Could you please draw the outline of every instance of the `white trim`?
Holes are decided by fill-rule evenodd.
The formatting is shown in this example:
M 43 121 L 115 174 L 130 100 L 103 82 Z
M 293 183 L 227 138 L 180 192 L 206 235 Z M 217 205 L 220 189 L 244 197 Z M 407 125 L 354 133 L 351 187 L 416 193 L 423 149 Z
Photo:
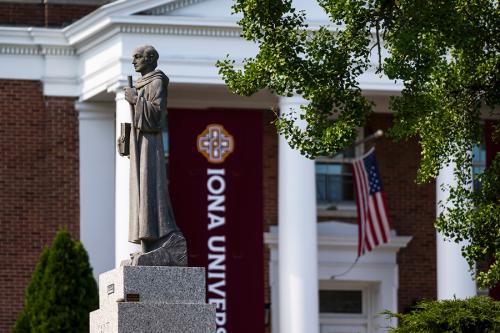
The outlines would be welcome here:
M 113 0 L 48 0 L 49 4 L 62 4 L 83 5 L 101 5 L 109 2 Z M 40 4 L 42 0 L 0 0 L 0 3 L 3 3 L 7 2 L 11 3 L 28 4 Z
M 90 103 L 88 102 L 80 102 L 76 101 L 75 104 L 75 109 L 79 114 L 79 119 L 85 119 L 89 117 L 93 119 L 96 118 L 108 118 L 106 119 L 114 118 L 114 112 L 110 112 L 110 110 L 114 110 L 115 106 L 114 103 L 101 102 L 103 103 L 95 102 Z
M 143 13 L 147 15 L 152 15 L 156 16 L 160 15 L 164 15 L 174 10 L 180 9 L 190 5 L 193 5 L 204 1 L 206 0 L 175 0 L 173 2 L 156 7 L 147 10 L 142 12 Z
M 37 55 L 60 56 L 71 56 L 75 55 L 75 49 L 71 47 L 59 46 L 51 46 L 35 44 L 33 45 L 6 44 L 0 44 L 0 54 L 7 55 Z
M 71 56 L 75 55 L 75 49 L 71 47 L 62 47 L 46 46 L 42 46 L 40 51 L 42 55 L 59 56 Z
M 104 29 L 96 36 L 91 40 L 90 40 L 85 43 L 78 43 L 76 49 L 76 55 L 80 55 L 85 52 L 90 50 L 103 43 L 106 41 L 110 40 L 121 32 L 119 26 L 115 26 Z
M 89 89 L 84 90 L 82 89 L 79 97 L 79 101 L 81 102 L 89 99 L 102 92 L 112 93 L 116 93 L 119 89 L 127 85 L 122 83 L 126 80 L 123 75 L 118 75 L 102 83 L 96 85 Z
M 64 35 L 63 30 L 59 29 L 30 27 L 2 27 L 0 29 L 0 43 L 5 44 L 11 43 L 12 44 L 35 44 L 60 45 L 67 45 L 67 41 Z
M 128 82 L 126 77 L 125 77 L 121 75 L 119 76 L 114 78 L 108 86 L 107 88 L 107 92 L 109 93 L 113 93 L 117 94 L 117 93 L 121 92 L 124 87 L 128 86 Z M 125 98 L 120 94 L 119 94 L 115 97 L 115 101 L 117 99 Z
M 3 44 L 5 45 L 0 45 L 0 54 L 15 55 L 40 55 L 40 49 L 38 46 L 24 45 L 9 45 Z
M 336 276 L 343 273 L 352 265 L 357 255 L 357 225 L 331 221 L 317 224 L 318 234 L 318 279 L 321 290 L 327 285 L 334 286 L 333 290 L 342 287 L 371 288 L 373 297 L 369 300 L 371 309 L 367 316 L 368 333 L 382 333 L 389 324 L 386 319 L 376 315 L 384 310 L 397 311 L 398 297 L 397 292 L 399 284 L 396 254 L 400 248 L 405 248 L 412 237 L 392 235 L 390 242 L 377 248 L 361 257 L 356 265 L 346 275 Z M 272 333 L 280 332 L 278 313 L 280 313 L 279 292 L 280 288 L 277 270 L 281 266 L 278 245 L 278 230 L 281 226 L 273 226 L 268 233 L 264 233 L 264 241 L 270 250 L 270 275 L 271 299 L 273 320 Z M 352 323 L 352 317 L 347 316 L 344 323 Z M 343 323 L 337 315 L 334 322 Z
M 45 94 L 59 96 L 78 96 L 80 100 L 88 99 L 104 91 L 109 91 L 110 87 L 126 73 L 116 75 L 124 70 L 123 52 L 129 52 L 130 43 L 136 43 L 137 35 L 151 35 L 151 38 L 183 36 L 194 38 L 193 43 L 204 40 L 212 43 L 209 38 L 213 38 L 216 43 L 221 43 L 221 47 L 228 47 L 240 66 L 245 55 L 253 53 L 251 44 L 245 44 L 240 37 L 242 28 L 237 25 L 237 17 L 222 18 L 134 15 L 147 9 L 164 11 L 177 9 L 192 4 L 201 2 L 201 0 L 150 0 L 146 1 L 126 0 L 119 0 L 103 6 L 64 29 L 22 28 L 0 27 L 0 57 L 7 66 L 0 70 L 0 78 L 43 80 Z M 224 57 L 216 51 L 204 59 L 193 59 L 193 54 L 186 55 L 180 51 L 180 55 L 171 54 L 162 56 L 161 63 L 178 66 L 170 75 L 171 82 L 197 84 L 225 85 L 214 65 L 217 60 Z M 378 80 L 375 84 L 369 75 L 360 79 L 361 87 L 365 89 L 381 89 L 397 91 L 399 86 L 388 80 Z M 107 67 L 100 66 L 90 68 L 86 62 L 90 56 L 93 63 L 100 55 L 92 55 L 93 50 L 105 46 L 122 53 L 118 55 L 118 60 L 108 52 L 101 62 L 108 62 Z M 63 68 L 58 66 L 59 59 L 55 57 L 66 57 Z M 193 62 L 200 66 L 193 70 L 187 70 L 182 67 L 192 68 Z M 12 71 L 18 64 L 25 67 L 18 71 Z M 30 66 L 24 66 L 24 62 L 30 62 Z M 46 57 L 54 57 L 50 60 Z
M 78 77 L 44 77 L 40 78 L 43 83 L 43 94 L 46 96 L 74 97 L 78 95 Z
M 327 280 L 319 280 L 319 290 L 355 290 L 361 292 L 362 309 L 362 313 L 352 314 L 330 313 L 322 313 L 320 310 L 320 327 L 327 326 L 356 326 L 354 327 L 360 326 L 365 328 L 366 333 L 373 331 L 373 317 L 377 315 L 374 311 L 373 302 L 374 297 L 377 287 L 376 283 L 370 282 Z
M 145 23 L 144 17 L 136 16 L 124 18 L 116 18 L 113 23 L 120 24 L 120 32 L 127 33 L 153 34 L 158 35 L 171 35 L 194 36 L 219 37 L 239 38 L 243 30 L 231 22 L 206 20 L 201 18 L 195 22 L 192 18 L 187 19 L 181 18 L 161 18 L 156 20 L 152 19 Z
M 336 236 L 318 235 L 318 246 L 330 249 L 337 248 L 357 249 L 358 244 L 358 240 L 356 236 Z M 411 236 L 391 236 L 390 241 L 377 247 L 374 251 L 379 252 L 397 252 L 401 248 L 405 248 L 412 238 Z M 264 233 L 264 241 L 268 246 L 273 248 L 278 246 L 278 235 L 273 233 Z
M 118 0 L 99 8 L 83 18 L 63 29 L 64 33 L 68 38 L 70 40 L 76 40 L 81 37 L 87 35 L 97 32 L 103 25 L 105 25 L 110 16 L 122 15 L 125 16 L 146 10 L 150 8 L 159 6 L 174 0 L 150 0 L 146 1 L 128 0 Z M 82 32 L 86 30 L 87 30 L 83 35 Z

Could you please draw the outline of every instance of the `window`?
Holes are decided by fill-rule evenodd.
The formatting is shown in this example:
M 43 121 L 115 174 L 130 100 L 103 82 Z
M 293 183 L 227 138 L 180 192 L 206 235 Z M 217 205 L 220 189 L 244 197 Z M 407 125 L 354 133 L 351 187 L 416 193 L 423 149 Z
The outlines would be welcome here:
M 363 314 L 362 294 L 362 290 L 319 290 L 319 307 L 320 313 L 328 313 L 351 314 Z
M 345 152 L 336 156 L 330 160 L 326 159 L 319 159 L 316 163 L 316 183 L 317 205 L 329 205 L 337 203 L 348 202 L 354 202 L 352 166 L 350 162 L 347 158 L 354 158 L 354 149 L 350 148 Z
M 319 280 L 319 291 L 320 333 L 342 332 L 351 333 L 364 333 L 373 332 L 373 321 L 375 313 L 373 308 L 374 302 L 374 290 L 376 285 L 371 283 L 359 281 L 349 281 Z
M 481 185 L 478 179 L 477 180 L 477 175 L 481 174 L 485 170 L 486 166 L 486 147 L 483 141 L 481 144 L 474 146 L 472 151 L 473 155 L 472 165 L 473 169 L 473 185 L 474 191 L 478 191 L 480 189 Z
M 355 200 L 352 165 L 352 160 L 356 157 L 361 155 L 363 151 L 363 145 L 353 146 L 347 147 L 344 151 L 333 157 L 318 157 L 316 160 L 315 172 L 316 170 L 316 196 L 318 211 L 319 215 L 335 215 L 335 211 L 350 211 L 355 215 Z M 361 135 L 358 135 L 358 140 L 360 139 Z

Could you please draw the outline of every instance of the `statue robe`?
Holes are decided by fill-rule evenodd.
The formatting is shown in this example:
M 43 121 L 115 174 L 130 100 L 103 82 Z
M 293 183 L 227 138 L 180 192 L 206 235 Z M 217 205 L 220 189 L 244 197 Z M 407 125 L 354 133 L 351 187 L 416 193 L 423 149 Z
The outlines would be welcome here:
M 138 243 L 142 240 L 156 240 L 178 230 L 173 213 L 167 186 L 165 157 L 161 129 L 161 120 L 166 114 L 168 77 L 161 70 L 156 70 L 141 77 L 136 83 L 136 87 L 138 95 L 130 138 L 130 189 L 129 242 Z

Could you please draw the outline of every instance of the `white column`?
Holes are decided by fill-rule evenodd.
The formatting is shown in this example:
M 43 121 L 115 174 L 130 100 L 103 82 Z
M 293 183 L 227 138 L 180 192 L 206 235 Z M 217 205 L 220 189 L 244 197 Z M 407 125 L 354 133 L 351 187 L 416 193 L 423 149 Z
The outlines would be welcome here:
M 114 119 L 114 107 L 112 103 L 107 104 L 89 103 L 77 103 L 76 108 L 79 113 L 80 202 L 80 238 L 88 253 L 95 277 L 104 272 L 114 268 L 115 256 L 115 239 L 114 235 L 115 225 L 115 207 L 114 203 L 115 181 L 115 173 L 114 140 L 115 136 Z
M 128 242 L 129 218 L 129 182 L 130 162 L 129 158 L 120 156 L 115 148 L 115 226 L 115 264 L 117 268 L 120 265 L 121 261 L 130 259 L 130 253 L 140 251 L 140 245 Z M 121 123 L 131 122 L 130 104 L 125 100 L 123 91 L 118 87 L 116 94 L 116 120 L 115 124 L 116 128 L 115 145 L 120 133 L 120 129 Z
M 315 333 L 319 332 L 317 245 L 317 228 L 315 184 L 315 166 L 314 161 L 304 157 L 297 151 L 291 149 L 283 136 L 280 136 L 279 141 L 279 296 L 280 333 Z M 300 105 L 306 102 L 302 99 L 297 97 L 279 99 L 281 112 L 287 112 L 291 109 L 299 110 Z
M 458 244 L 452 241 L 446 240 L 443 235 L 438 232 L 436 237 L 437 255 L 437 295 L 438 299 L 452 299 L 455 297 L 461 299 L 471 297 L 476 295 L 476 285 L 469 271 L 469 267 L 466 261 L 461 254 L 461 247 L 463 244 Z M 446 201 L 449 196 L 449 191 L 442 189 L 442 185 L 454 185 L 457 183 L 453 172 L 454 164 L 450 162 L 450 165 L 441 169 L 436 181 L 436 212 L 438 216 L 443 210 L 439 203 Z

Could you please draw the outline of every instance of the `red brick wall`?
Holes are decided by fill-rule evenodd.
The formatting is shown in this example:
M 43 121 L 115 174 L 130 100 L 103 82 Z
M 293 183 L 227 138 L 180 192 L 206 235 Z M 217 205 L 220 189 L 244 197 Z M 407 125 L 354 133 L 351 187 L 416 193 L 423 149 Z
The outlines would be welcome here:
M 78 121 L 73 98 L 43 97 L 40 81 L 0 80 L 0 261 L 2 265 L 0 273 L 0 331 L 9 333 L 23 304 L 25 289 L 43 247 L 51 242 L 56 232 L 61 226 L 66 225 L 73 236 L 79 238 L 79 163 L 78 140 Z
M 270 225 L 276 225 L 278 217 L 278 201 L 277 197 L 278 183 L 277 175 L 278 159 L 278 136 L 276 132 L 276 127 L 271 123 L 274 119 L 274 114 L 270 111 L 264 111 L 263 118 L 263 174 L 264 220 L 265 224 L 264 229 L 267 233 Z
M 416 185 L 415 181 L 420 155 L 419 145 L 414 141 L 397 143 L 384 137 L 376 141 L 377 159 L 388 202 L 388 209 L 394 228 L 399 235 L 414 236 L 407 248 L 401 249 L 397 257 L 399 268 L 399 311 L 405 311 L 418 300 L 425 299 L 435 299 L 437 295 L 436 282 L 436 247 L 434 222 L 435 218 L 435 184 Z M 392 124 L 390 115 L 376 114 L 371 119 L 365 133 L 368 135 L 379 129 L 385 130 Z
M 0 25 L 15 26 L 32 26 L 45 27 L 45 5 L 41 1 L 37 4 L 33 4 L 9 2 L 0 2 Z M 80 18 L 88 14 L 100 6 L 94 5 L 84 5 L 62 4 L 50 4 L 49 0 L 48 11 L 48 27 L 59 27 L 68 25 Z
M 263 206 L 264 226 L 264 232 L 268 232 L 270 226 L 277 225 L 278 215 L 278 201 L 277 197 L 278 185 L 277 179 L 278 155 L 278 138 L 275 126 L 271 123 L 274 119 L 274 114 L 270 111 L 264 111 L 263 118 L 263 194 L 264 202 Z M 269 271 L 270 253 L 269 248 L 265 244 L 264 261 L 264 278 L 265 282 L 264 287 L 266 304 L 271 304 L 271 297 L 269 285 Z M 270 332 L 271 325 L 266 326 L 266 332 Z

